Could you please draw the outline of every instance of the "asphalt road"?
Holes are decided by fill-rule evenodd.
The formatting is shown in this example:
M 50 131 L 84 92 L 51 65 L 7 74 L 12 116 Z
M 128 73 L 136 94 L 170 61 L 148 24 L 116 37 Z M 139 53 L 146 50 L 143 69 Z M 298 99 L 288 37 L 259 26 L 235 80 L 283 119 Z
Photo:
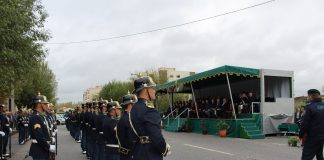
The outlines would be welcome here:
M 292 147 L 288 147 L 287 142 L 287 137 L 272 137 L 261 140 L 250 140 L 234 138 L 221 138 L 216 136 L 191 133 L 185 133 L 163 132 L 165 138 L 172 148 L 172 154 L 164 159 L 169 160 L 293 160 L 300 159 L 301 155 L 301 148 Z M 59 126 L 58 153 L 57 160 L 86 160 L 86 156 L 81 154 L 80 143 L 76 143 L 64 126 Z M 13 157 L 10 159 L 18 160 L 23 159 L 29 149 L 30 143 L 23 145 L 19 145 L 15 142 L 13 142 Z M 15 135 L 13 139 L 15 141 L 17 135 Z M 30 156 L 27 160 L 31 159 Z
M 272 137 L 261 140 L 250 140 L 234 138 L 221 138 L 216 136 L 208 135 L 203 135 L 191 133 L 178 133 L 164 132 L 164 136 L 172 148 L 172 154 L 165 159 L 168 160 L 293 160 L 300 159 L 302 150 L 296 147 L 289 147 L 287 144 L 287 137 Z

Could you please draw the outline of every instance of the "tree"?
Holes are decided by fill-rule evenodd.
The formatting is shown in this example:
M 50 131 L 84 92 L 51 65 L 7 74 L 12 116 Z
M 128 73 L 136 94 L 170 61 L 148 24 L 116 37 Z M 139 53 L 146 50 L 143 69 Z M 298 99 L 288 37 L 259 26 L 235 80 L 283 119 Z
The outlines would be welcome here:
M 112 99 L 114 100 L 121 101 L 121 98 L 125 95 L 126 95 L 128 91 L 131 92 L 133 91 L 133 83 L 129 81 L 125 82 L 119 81 L 111 81 L 103 87 L 99 94 L 99 97 L 108 100 Z
M 49 33 L 44 28 L 44 23 L 48 15 L 45 11 L 39 0 L 1 0 L 0 3 L 0 74 L 0 97 L 8 97 L 13 89 L 18 87 L 27 76 L 32 69 L 36 67 L 40 62 L 44 61 L 46 51 L 43 47 L 42 42 L 46 42 L 49 38 Z
M 47 63 L 41 62 L 43 63 L 38 64 L 38 67 L 33 69 L 27 74 L 26 78 L 22 83 L 19 89 L 15 89 L 17 90 L 15 97 L 15 103 L 16 103 L 18 107 L 24 106 L 28 106 L 31 107 L 32 105 L 32 99 L 40 92 L 41 94 L 46 96 L 48 101 L 54 104 L 56 104 L 57 99 L 56 99 L 55 95 L 56 95 L 57 82 L 56 81 L 55 76 L 52 71 L 48 66 Z

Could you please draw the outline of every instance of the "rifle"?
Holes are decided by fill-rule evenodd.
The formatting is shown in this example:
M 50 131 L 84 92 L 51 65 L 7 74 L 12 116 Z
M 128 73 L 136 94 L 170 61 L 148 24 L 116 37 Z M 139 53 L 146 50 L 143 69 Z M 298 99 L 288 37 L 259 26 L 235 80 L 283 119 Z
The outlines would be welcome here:
M 12 133 L 9 133 L 9 158 L 11 158 L 12 154 L 12 146 L 11 139 Z
M 24 133 L 25 131 L 24 137 L 24 141 L 26 144 L 27 140 L 27 127 L 25 125 L 25 123 L 23 127 L 24 127 Z
M 51 143 L 50 141 L 50 145 L 54 145 L 56 146 L 56 140 L 55 136 L 56 138 L 56 133 L 54 131 L 54 126 L 52 121 L 51 123 L 50 117 L 49 115 L 49 119 L 48 117 L 47 121 L 49 129 L 50 139 Z M 49 152 L 49 160 L 55 160 L 56 158 L 56 151 L 54 152 Z M 55 133 L 55 135 L 52 134 Z M 54 148 L 56 149 L 58 148 Z M 46 117 L 45 118 L 46 120 Z
M 55 134 L 56 146 L 56 156 L 58 152 L 58 136 L 57 135 L 58 133 Z

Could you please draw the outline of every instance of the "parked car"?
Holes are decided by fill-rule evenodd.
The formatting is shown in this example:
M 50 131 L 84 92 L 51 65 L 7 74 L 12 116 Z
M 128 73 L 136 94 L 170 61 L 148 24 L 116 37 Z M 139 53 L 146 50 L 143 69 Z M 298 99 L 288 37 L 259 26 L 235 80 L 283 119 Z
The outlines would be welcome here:
M 65 120 L 64 115 L 63 113 L 57 113 L 56 116 L 57 121 L 57 125 L 64 125 L 65 124 Z

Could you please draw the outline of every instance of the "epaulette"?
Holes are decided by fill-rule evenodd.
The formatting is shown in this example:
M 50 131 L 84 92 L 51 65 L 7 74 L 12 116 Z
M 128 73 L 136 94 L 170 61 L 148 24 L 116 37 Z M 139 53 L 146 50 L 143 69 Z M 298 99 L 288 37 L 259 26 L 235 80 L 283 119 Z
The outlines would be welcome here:
M 146 101 L 146 103 L 145 101 L 146 107 L 151 108 L 155 109 L 153 108 L 155 108 L 152 102 L 150 102 Z

